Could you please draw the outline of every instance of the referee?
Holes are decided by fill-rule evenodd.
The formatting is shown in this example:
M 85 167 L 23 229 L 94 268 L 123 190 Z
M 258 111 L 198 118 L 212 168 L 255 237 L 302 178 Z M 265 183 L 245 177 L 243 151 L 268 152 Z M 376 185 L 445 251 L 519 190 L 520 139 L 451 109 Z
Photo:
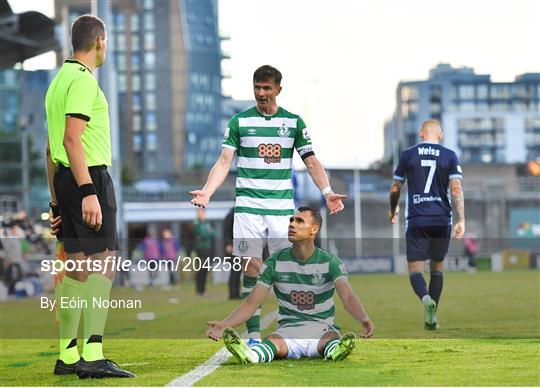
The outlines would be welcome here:
M 68 260 L 79 261 L 89 258 L 93 261 L 102 261 L 109 256 L 115 256 L 118 249 L 115 218 L 117 209 L 113 184 L 107 170 L 111 163 L 111 143 L 107 101 L 92 72 L 104 63 L 107 49 L 107 36 L 103 20 L 91 15 L 82 15 L 74 21 L 71 31 L 73 58 L 66 60 L 49 86 L 45 100 L 48 131 L 47 154 L 47 170 L 51 199 L 51 209 L 60 213 L 59 218 L 50 217 L 54 233 L 61 231 L 61 237 Z M 121 369 L 113 362 L 104 358 L 102 350 L 102 341 L 108 310 L 93 302 L 96 298 L 102 301 L 109 299 L 114 272 L 111 268 L 105 273 L 90 271 L 97 266 L 93 265 L 81 271 L 67 272 L 57 289 L 57 303 L 60 325 L 60 354 L 54 369 L 54 375 L 77 374 L 80 378 L 123 377 L 136 377 L 132 373 Z M 81 312 L 84 317 L 84 339 L 82 357 L 77 351 L 77 335 Z M 61 308 L 60 300 L 86 301 L 83 308 Z

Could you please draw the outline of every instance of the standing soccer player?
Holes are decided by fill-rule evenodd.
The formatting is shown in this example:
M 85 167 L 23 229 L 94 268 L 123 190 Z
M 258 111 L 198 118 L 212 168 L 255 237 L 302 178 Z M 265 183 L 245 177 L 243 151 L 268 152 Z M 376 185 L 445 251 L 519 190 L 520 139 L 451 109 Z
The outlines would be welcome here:
M 290 216 L 294 213 L 294 201 L 291 175 L 293 151 L 296 150 L 304 162 L 311 177 L 325 197 L 330 214 L 334 214 L 344 209 L 342 201 L 345 195 L 333 193 L 324 169 L 314 153 L 310 136 L 302 118 L 278 106 L 276 100 L 282 89 L 281 84 L 282 76 L 278 69 L 268 65 L 264 65 L 257 69 L 253 76 L 253 84 L 256 106 L 232 117 L 224 134 L 222 153 L 212 169 L 203 190 L 192 191 L 193 198 L 191 202 L 197 206 L 205 207 L 216 190 L 225 181 L 236 151 L 238 155 L 238 173 L 236 183 L 236 201 L 233 232 L 233 252 L 234 256 L 252 257 L 244 271 L 242 296 L 247 297 L 255 285 L 262 260 L 263 244 L 266 239 L 270 254 L 291 245 L 287 239 L 287 228 Z M 246 323 L 250 340 L 260 341 L 260 308 Z
M 465 230 L 464 201 L 461 183 L 462 177 L 462 170 L 455 152 L 440 145 L 443 136 L 439 121 L 428 120 L 423 123 L 419 132 L 422 143 L 403 151 L 393 177 L 394 181 L 389 193 L 390 205 L 389 219 L 393 223 L 397 222 L 400 191 L 404 181 L 408 181 L 406 244 L 406 252 L 412 288 L 424 305 L 425 330 L 435 330 L 437 326 L 436 312 L 443 286 L 443 261 L 448 249 L 452 226 L 452 210 L 448 196 L 449 186 L 455 213 L 454 238 L 462 239 Z M 428 290 L 423 274 L 425 260 L 430 260 L 430 281 Z
M 340 361 L 346 358 L 355 347 L 356 337 L 353 333 L 347 333 L 341 337 L 339 333 L 339 328 L 335 323 L 335 308 L 333 296 L 336 291 L 345 309 L 362 327 L 362 337 L 369 338 L 374 334 L 374 325 L 349 283 L 345 267 L 339 258 L 315 246 L 314 242 L 322 224 L 322 220 L 319 213 L 308 207 L 301 207 L 290 219 L 287 235 L 293 247 L 280 250 L 274 254 L 263 264 L 255 287 L 247 299 L 223 321 L 209 321 L 206 336 L 217 341 L 222 337 L 228 350 L 242 363 L 255 363 L 270 362 L 275 358 L 282 358 L 321 357 L 333 361 Z M 278 328 L 261 343 L 248 347 L 233 328 L 246 321 L 250 317 L 269 293 L 270 287 L 274 288 L 279 307 Z
M 110 131 L 107 101 L 92 72 L 104 63 L 107 47 L 105 26 L 102 20 L 92 15 L 82 15 L 73 22 L 71 34 L 74 57 L 66 60 L 49 86 L 46 96 L 46 110 L 48 129 L 47 156 L 47 169 L 51 198 L 51 208 L 58 207 L 61 219 L 52 219 L 53 229 L 61 228 L 63 244 L 68 260 L 79 261 L 89 259 L 103 263 L 108 256 L 115 256 L 118 248 L 116 229 L 116 202 L 113 184 L 106 167 L 111 165 L 111 150 Z M 113 362 L 104 358 L 102 350 L 102 339 L 108 311 L 101 303 L 94 303 L 94 298 L 103 302 L 109 299 L 114 272 L 110 267 L 106 273 L 95 272 L 83 265 L 83 271 L 66 272 L 57 292 L 60 324 L 60 354 L 55 366 L 54 374 L 60 375 L 77 373 L 80 378 L 121 377 L 135 377 L 132 373 L 122 370 Z M 77 348 L 77 334 L 82 309 L 84 317 L 84 344 L 81 358 Z M 85 308 L 61 308 L 61 301 L 86 301 L 76 304 Z

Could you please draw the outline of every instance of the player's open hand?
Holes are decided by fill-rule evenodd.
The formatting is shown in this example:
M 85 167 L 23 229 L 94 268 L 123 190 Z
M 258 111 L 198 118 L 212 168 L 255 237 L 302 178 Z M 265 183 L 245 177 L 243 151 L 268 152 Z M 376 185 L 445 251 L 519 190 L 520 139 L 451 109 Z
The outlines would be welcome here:
M 399 206 L 397 206 L 393 214 L 390 210 L 389 213 L 389 219 L 392 224 L 396 224 L 398 221 L 399 212 L 400 212 Z
M 342 194 L 330 193 L 329 193 L 325 195 L 326 204 L 328 209 L 330 210 L 330 214 L 335 214 L 343 210 L 344 206 L 341 200 L 347 197 L 347 195 Z
M 459 222 L 457 222 L 454 226 L 454 231 L 453 235 L 455 239 L 459 240 L 463 238 L 465 231 L 465 222 L 463 221 Z
M 364 319 L 362 323 L 363 331 L 362 335 L 361 333 L 361 338 L 369 338 L 373 336 L 375 328 L 373 321 L 368 317 L 369 318 Z
M 208 328 L 206 331 L 205 336 L 216 341 L 217 341 L 223 336 L 223 332 L 225 328 L 221 323 L 220 321 L 209 321 L 208 323 L 207 321 Z
M 202 190 L 195 190 L 189 192 L 193 197 L 191 201 L 191 203 L 195 206 L 205 208 L 207 205 L 210 199 L 210 197 L 207 193 Z
M 82 218 L 84 223 L 91 228 L 99 232 L 102 224 L 102 216 L 101 207 L 97 195 L 86 195 L 82 200 Z

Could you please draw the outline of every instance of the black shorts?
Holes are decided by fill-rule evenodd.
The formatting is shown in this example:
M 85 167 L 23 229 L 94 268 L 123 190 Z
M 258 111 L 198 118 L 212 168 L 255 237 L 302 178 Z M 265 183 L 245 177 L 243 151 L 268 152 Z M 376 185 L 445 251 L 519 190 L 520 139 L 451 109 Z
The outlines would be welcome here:
M 439 261 L 443 261 L 445 256 L 448 252 L 451 232 L 451 225 L 438 225 L 436 226 L 408 226 L 406 233 L 406 252 L 408 261 L 423 261 L 428 260 Z
M 70 167 L 69 169 L 60 164 L 54 176 L 54 186 L 62 219 L 61 228 L 61 237 L 66 253 L 84 252 L 86 256 L 110 250 L 119 250 L 116 226 L 116 213 L 117 207 L 113 183 L 106 166 L 89 167 L 89 173 L 96 190 L 102 213 L 102 225 L 99 231 L 96 231 L 85 224 L 82 219 L 82 197 Z

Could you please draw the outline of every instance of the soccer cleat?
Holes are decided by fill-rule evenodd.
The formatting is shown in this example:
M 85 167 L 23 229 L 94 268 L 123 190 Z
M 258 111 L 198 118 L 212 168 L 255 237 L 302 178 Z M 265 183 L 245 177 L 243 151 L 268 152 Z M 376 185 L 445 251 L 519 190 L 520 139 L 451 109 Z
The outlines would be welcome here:
M 437 323 L 436 312 L 437 306 L 436 302 L 432 299 L 428 299 L 424 304 L 424 324 L 425 322 L 424 328 L 427 330 L 436 330 L 438 326 Z
M 76 372 L 76 368 L 79 363 L 80 360 L 72 364 L 67 364 L 61 360 L 57 358 L 56 363 L 54 369 L 54 375 L 62 375 L 75 374 Z
M 351 354 L 356 344 L 356 337 L 354 333 L 350 332 L 343 335 L 337 346 L 333 349 L 331 353 L 327 355 L 326 360 L 335 361 L 341 361 Z
M 120 369 L 118 365 L 114 362 L 110 360 L 106 359 L 91 361 L 88 362 L 81 358 L 77 366 L 76 371 L 77 374 L 80 379 L 89 378 L 99 378 L 114 377 L 129 378 L 136 377 L 136 375 L 128 371 Z
M 248 346 L 234 329 L 230 328 L 226 328 L 223 333 L 223 338 L 225 345 L 228 350 L 240 363 L 245 364 L 252 363 L 251 355 L 251 351 Z

